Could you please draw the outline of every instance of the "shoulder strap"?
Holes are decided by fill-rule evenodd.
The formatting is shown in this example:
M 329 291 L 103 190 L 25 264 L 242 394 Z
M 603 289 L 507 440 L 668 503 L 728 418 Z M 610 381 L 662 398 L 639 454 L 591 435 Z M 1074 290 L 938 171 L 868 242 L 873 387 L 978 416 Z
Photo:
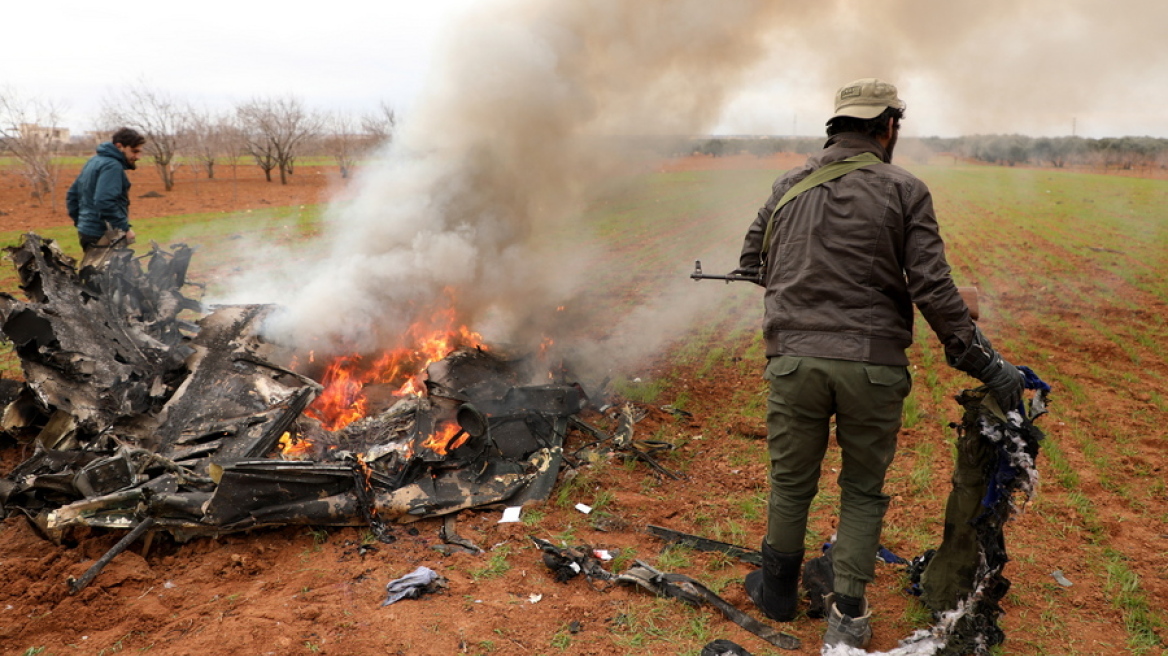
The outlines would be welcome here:
M 841 160 L 822 166 L 791 187 L 782 197 L 772 212 L 765 231 L 760 255 L 765 258 L 769 250 L 770 242 L 776 215 L 783 207 L 803 192 L 844 175 L 857 169 L 883 162 L 874 153 L 867 152 Z

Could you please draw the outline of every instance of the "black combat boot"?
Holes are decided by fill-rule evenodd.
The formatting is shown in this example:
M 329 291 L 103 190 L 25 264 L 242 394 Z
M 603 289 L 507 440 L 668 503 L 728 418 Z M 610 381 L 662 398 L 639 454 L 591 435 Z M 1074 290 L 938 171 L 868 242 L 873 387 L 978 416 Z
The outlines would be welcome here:
M 778 621 L 789 621 L 794 619 L 797 613 L 799 601 L 798 584 L 804 554 L 803 550 L 792 552 L 779 552 L 772 549 L 764 540 L 762 544 L 763 566 L 745 576 L 745 587 L 748 595 L 754 603 L 768 618 Z

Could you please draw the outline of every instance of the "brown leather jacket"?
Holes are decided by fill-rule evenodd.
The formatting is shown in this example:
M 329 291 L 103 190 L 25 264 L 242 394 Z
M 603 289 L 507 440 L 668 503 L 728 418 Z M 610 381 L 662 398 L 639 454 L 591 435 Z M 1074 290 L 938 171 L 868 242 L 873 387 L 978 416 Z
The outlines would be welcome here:
M 768 200 L 747 233 L 740 259 L 742 268 L 758 268 L 763 236 L 774 207 L 788 189 L 819 166 L 866 152 L 875 153 L 882 161 L 807 190 L 783 207 L 775 221 L 765 268 L 764 333 L 768 356 L 787 355 L 823 357 L 888 365 L 908 365 L 905 352 L 913 338 L 913 303 L 918 307 L 951 356 L 959 356 L 973 339 L 974 322 L 950 275 L 930 193 L 925 183 L 898 166 L 892 165 L 884 148 L 875 139 L 859 134 L 842 134 L 829 138 L 823 151 L 811 156 L 805 165 L 778 177 Z

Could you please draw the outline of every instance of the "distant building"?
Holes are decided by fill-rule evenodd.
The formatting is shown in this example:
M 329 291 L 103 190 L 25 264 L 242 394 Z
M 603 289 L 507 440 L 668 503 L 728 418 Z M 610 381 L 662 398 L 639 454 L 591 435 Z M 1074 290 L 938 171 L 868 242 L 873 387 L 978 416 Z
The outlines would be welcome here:
M 70 132 L 68 128 L 56 127 L 46 127 L 34 124 L 19 124 L 19 130 L 22 138 L 37 138 L 61 145 L 66 145 L 70 143 Z
M 89 146 L 96 146 L 106 141 L 109 141 L 111 134 L 108 132 L 92 131 L 87 131 L 82 134 L 75 137 L 74 142 Z

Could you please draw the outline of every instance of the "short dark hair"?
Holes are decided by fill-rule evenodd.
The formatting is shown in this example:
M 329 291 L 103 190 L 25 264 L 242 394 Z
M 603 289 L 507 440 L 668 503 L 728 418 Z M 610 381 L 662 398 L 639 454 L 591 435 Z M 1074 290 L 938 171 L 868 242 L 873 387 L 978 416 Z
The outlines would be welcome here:
M 894 119 L 894 128 L 899 129 L 900 122 L 904 115 L 904 110 L 888 106 L 880 115 L 872 119 L 862 119 L 851 117 L 836 117 L 827 122 L 827 133 L 829 137 L 840 133 L 853 132 L 875 137 L 883 137 L 888 136 L 888 119 Z
M 145 144 L 146 138 L 134 129 L 126 127 L 123 127 L 114 132 L 111 138 L 112 143 L 132 147 L 137 147 Z

